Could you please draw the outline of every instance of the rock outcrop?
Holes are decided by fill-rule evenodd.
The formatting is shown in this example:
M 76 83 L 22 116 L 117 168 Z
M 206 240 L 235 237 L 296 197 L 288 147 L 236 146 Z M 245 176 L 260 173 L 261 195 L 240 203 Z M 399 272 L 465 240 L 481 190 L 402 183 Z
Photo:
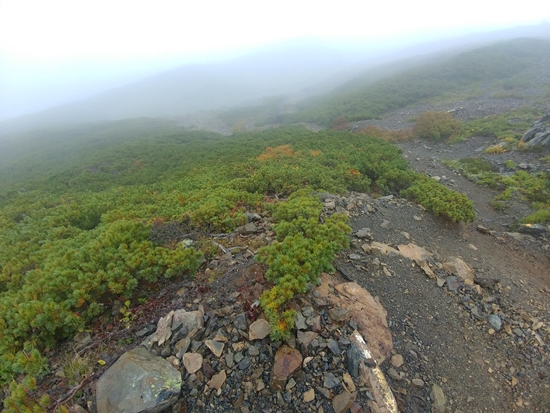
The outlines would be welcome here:
M 550 148 L 550 114 L 548 114 L 543 117 L 534 123 L 532 127 L 527 131 L 523 135 L 521 140 L 529 146 L 541 145 L 546 148 Z
M 163 358 L 143 348 L 138 347 L 123 354 L 118 361 L 101 376 L 96 385 L 97 393 L 97 413 L 124 413 L 128 412 L 141 413 L 158 413 L 173 405 L 178 399 L 182 383 L 181 373 Z

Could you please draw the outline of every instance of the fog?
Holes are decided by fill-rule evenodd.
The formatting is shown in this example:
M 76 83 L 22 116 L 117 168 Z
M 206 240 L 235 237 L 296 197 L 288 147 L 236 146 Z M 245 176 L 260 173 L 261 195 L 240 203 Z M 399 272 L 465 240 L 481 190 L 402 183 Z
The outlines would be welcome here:
M 367 6 L 364 2 L 344 1 L 330 7 L 321 7 L 318 2 L 282 2 L 268 8 L 249 1 L 223 2 L 210 1 L 188 6 L 185 2 L 159 1 L 154 3 L 93 1 L 0 1 L 0 121 L 35 112 L 43 112 L 19 120 L 33 124 L 84 122 L 142 116 L 174 116 L 197 110 L 222 108 L 257 100 L 267 96 L 299 93 L 308 87 L 308 93 L 321 93 L 370 67 L 408 57 L 464 48 L 482 43 L 522 36 L 550 37 L 550 6 L 547 1 L 527 0 L 512 10 L 505 9 L 500 2 L 463 2 L 453 11 L 434 2 L 393 2 L 389 5 Z

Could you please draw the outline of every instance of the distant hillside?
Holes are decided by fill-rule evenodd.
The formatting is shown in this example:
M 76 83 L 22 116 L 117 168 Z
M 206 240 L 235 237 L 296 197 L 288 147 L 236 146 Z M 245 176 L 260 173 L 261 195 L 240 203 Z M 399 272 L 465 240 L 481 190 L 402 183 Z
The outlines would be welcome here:
M 213 64 L 189 65 L 155 75 L 136 82 L 119 87 L 90 98 L 55 107 L 39 112 L 0 122 L 0 133 L 6 134 L 23 129 L 48 127 L 62 125 L 97 122 L 139 117 L 171 117 L 202 110 L 221 109 L 268 96 L 295 93 L 306 87 L 322 82 L 328 76 L 340 71 L 342 67 L 348 68 L 368 57 L 364 55 L 355 55 L 351 50 L 343 51 L 332 45 L 320 42 L 296 41 L 280 45 L 276 45 L 227 62 Z
M 487 92 L 501 92 L 502 97 L 514 94 L 518 96 L 539 94 L 544 97 L 550 93 L 550 40 L 534 39 L 518 39 L 468 51 L 441 61 L 417 68 L 371 83 L 366 82 L 371 76 L 368 72 L 361 76 L 352 80 L 320 98 L 310 98 L 298 104 L 296 108 L 297 113 L 285 116 L 285 122 L 309 122 L 328 125 L 340 116 L 349 121 L 378 118 L 387 111 L 403 107 L 411 104 L 438 98 L 455 98 L 459 95 L 463 98 L 472 97 Z

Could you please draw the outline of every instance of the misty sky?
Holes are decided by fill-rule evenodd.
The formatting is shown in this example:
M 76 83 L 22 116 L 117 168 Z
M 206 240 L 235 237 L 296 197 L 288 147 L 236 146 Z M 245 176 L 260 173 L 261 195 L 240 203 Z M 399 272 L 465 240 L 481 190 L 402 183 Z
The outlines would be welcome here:
M 443 36 L 457 36 L 462 34 L 550 21 L 550 0 L 524 0 L 518 3 L 506 3 L 501 0 L 463 0 L 459 2 L 446 2 L 427 0 L 398 0 L 383 2 L 340 0 L 336 2 L 285 0 L 266 2 L 243 0 L 220 1 L 158 0 L 150 1 L 124 0 L 0 0 L 0 120 L 90 95 L 109 88 L 138 79 L 155 72 L 187 63 L 223 60 L 256 48 L 264 44 L 301 37 L 315 37 L 346 42 L 355 41 L 381 45 L 433 39 Z

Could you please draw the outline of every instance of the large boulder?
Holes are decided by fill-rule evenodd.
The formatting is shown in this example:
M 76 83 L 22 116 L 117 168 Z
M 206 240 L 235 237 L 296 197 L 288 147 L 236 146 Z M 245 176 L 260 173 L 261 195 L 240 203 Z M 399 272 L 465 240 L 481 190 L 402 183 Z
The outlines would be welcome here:
M 534 123 L 532 127 L 527 131 L 523 135 L 521 140 L 530 146 L 540 145 L 547 148 L 550 148 L 550 114 L 548 114 L 543 117 Z
M 158 413 L 173 405 L 177 400 L 181 390 L 182 380 L 181 373 L 168 362 L 143 348 L 136 348 L 123 354 L 99 379 L 96 384 L 97 409 L 98 413 Z

